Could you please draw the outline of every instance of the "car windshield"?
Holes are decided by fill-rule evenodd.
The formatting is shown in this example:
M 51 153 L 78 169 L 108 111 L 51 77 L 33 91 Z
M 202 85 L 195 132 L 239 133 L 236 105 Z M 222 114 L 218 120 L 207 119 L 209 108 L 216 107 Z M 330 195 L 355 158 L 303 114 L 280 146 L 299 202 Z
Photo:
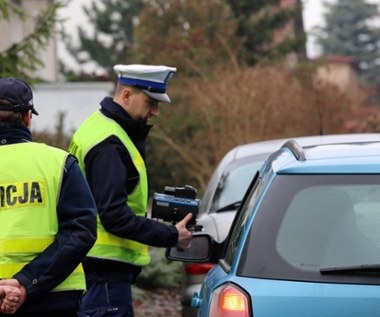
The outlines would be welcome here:
M 380 179 L 378 175 L 283 175 L 278 177 L 270 189 L 261 206 L 250 232 L 250 236 L 245 246 L 245 263 L 241 263 L 240 268 L 242 275 L 301 280 L 310 280 L 329 281 L 342 278 L 342 273 L 356 271 L 358 275 L 367 272 L 373 273 L 380 265 Z M 256 241 L 266 241 L 266 249 Z
M 235 167 L 230 169 L 224 173 L 218 185 L 218 188 L 214 197 L 213 206 L 213 210 L 220 211 L 233 210 L 238 208 L 240 204 L 239 202 L 243 199 L 245 193 L 253 177 L 257 171 L 261 166 L 263 162 L 261 161 L 250 162 L 246 164 Z M 229 206 L 229 208 L 225 208 Z

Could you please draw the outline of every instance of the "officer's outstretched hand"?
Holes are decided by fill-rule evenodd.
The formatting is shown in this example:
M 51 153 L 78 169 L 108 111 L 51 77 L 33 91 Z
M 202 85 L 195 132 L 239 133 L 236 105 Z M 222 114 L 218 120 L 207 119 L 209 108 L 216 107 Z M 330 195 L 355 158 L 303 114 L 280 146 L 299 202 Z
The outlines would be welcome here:
M 175 225 L 178 231 L 178 235 L 177 248 L 182 249 L 183 249 L 187 248 L 190 244 L 192 236 L 192 232 L 191 231 L 187 229 L 187 224 L 191 219 L 193 215 L 191 214 L 193 213 L 188 213 L 182 220 Z

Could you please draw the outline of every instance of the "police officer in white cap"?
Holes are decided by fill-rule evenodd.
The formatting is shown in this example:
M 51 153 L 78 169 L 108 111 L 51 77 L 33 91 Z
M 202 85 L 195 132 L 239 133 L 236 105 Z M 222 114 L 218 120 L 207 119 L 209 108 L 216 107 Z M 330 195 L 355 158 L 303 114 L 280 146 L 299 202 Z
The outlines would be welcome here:
M 98 208 L 98 236 L 96 242 L 83 263 L 86 274 L 88 289 L 82 300 L 80 316 L 133 316 L 131 287 L 142 268 L 150 263 L 148 246 L 168 247 L 191 240 L 192 234 L 185 226 L 192 217 L 190 213 L 180 222 L 175 225 L 167 225 L 145 217 L 147 209 L 148 195 L 148 183 L 145 162 L 145 141 L 151 126 L 149 122 L 152 117 L 158 115 L 160 102 L 170 103 L 170 99 L 166 92 L 169 81 L 176 71 L 175 67 L 142 65 L 116 65 L 114 69 L 118 76 L 114 97 L 105 97 L 100 104 L 101 108 L 89 117 L 74 134 L 69 149 L 78 159 L 83 172 L 87 178 Z

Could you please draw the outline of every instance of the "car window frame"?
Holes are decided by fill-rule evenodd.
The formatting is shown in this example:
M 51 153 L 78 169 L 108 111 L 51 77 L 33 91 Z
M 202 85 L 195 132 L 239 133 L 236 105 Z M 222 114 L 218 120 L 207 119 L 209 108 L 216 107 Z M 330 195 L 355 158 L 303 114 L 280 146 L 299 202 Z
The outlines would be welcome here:
M 228 235 L 224 243 L 225 245 L 223 251 L 222 257 L 219 262 L 221 266 L 226 272 L 230 271 L 235 255 L 239 245 L 242 230 L 243 230 L 249 215 L 254 208 L 250 208 L 254 197 L 255 198 L 259 197 L 261 179 L 259 176 L 259 171 L 257 171 L 250 184 L 243 198 L 242 203 L 237 212 L 235 216 Z

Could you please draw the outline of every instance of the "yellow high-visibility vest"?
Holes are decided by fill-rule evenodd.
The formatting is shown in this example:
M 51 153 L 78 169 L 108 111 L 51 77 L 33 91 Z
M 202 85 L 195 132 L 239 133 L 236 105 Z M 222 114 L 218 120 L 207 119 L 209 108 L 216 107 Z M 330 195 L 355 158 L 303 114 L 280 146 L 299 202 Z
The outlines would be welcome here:
M 64 166 L 68 152 L 39 143 L 29 142 L 0 146 L 0 168 L 1 172 L 0 183 L 0 279 L 7 279 L 11 278 L 53 242 L 58 231 L 58 224 L 57 207 L 62 181 Z M 85 278 L 82 266 L 80 264 L 67 279 L 52 291 L 75 290 L 85 290 Z
M 85 174 L 85 157 L 90 150 L 105 139 L 113 135 L 119 139 L 127 149 L 134 165 L 139 174 L 139 181 L 132 193 L 128 195 L 128 198 L 126 202 L 136 215 L 140 216 L 144 216 L 146 212 L 148 196 L 148 185 L 146 168 L 143 158 L 125 131 L 113 120 L 103 115 L 100 111 L 96 111 L 88 118 L 85 121 L 75 133 L 72 139 L 69 147 L 69 151 L 78 158 L 79 164 L 83 173 Z M 99 216 L 97 218 L 97 240 L 88 255 L 92 257 L 115 260 L 141 266 L 147 266 L 150 262 L 150 258 L 147 245 L 134 241 L 116 236 L 106 231 L 100 221 Z

